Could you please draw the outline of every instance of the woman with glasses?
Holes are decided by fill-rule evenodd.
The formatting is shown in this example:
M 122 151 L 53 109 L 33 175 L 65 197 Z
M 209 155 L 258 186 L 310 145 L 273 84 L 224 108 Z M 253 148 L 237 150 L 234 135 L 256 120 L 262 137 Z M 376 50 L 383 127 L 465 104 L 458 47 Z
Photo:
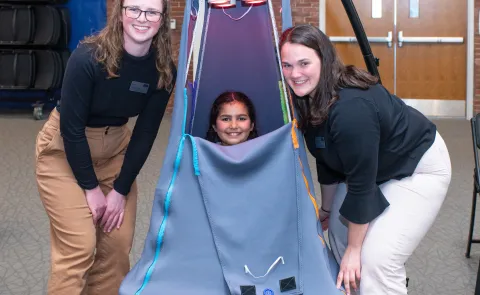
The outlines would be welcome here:
M 176 70 L 172 60 L 171 41 L 169 27 L 168 2 L 164 0 L 124 0 L 114 2 L 110 17 L 106 26 L 99 34 L 85 38 L 73 52 L 68 62 L 62 86 L 61 106 L 52 111 L 49 118 L 37 136 L 36 147 L 36 178 L 40 196 L 50 221 L 51 265 L 48 286 L 48 295 L 72 295 L 117 294 L 120 283 L 130 268 L 129 255 L 134 234 L 137 194 L 136 178 L 150 153 L 175 82 Z M 138 115 L 135 126 L 131 132 L 126 124 L 130 118 Z

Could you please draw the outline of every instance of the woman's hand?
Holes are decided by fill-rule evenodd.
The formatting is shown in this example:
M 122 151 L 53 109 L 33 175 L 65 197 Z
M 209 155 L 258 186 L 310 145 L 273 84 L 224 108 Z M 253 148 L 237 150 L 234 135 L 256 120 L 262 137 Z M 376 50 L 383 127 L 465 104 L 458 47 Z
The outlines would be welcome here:
M 328 211 L 324 210 L 322 207 L 318 210 L 319 212 L 319 218 L 322 226 L 322 230 L 325 231 L 328 229 L 329 219 L 330 215 L 330 211 Z
M 95 188 L 90 190 L 85 190 L 86 198 L 88 206 L 92 214 L 93 222 L 96 227 L 97 223 L 102 217 L 106 209 L 106 200 L 105 196 L 99 186 Z
M 106 209 L 99 226 L 104 228 L 104 232 L 110 232 L 115 226 L 118 230 L 123 222 L 124 215 L 124 211 L 126 200 L 125 196 L 124 196 L 119 193 L 113 188 L 106 197 Z
M 347 294 L 347 295 L 351 295 L 351 287 L 356 291 L 359 285 L 361 277 L 361 247 L 357 247 L 347 246 L 346 250 L 341 262 L 340 269 L 337 280 L 337 288 L 339 289 L 343 281 Z

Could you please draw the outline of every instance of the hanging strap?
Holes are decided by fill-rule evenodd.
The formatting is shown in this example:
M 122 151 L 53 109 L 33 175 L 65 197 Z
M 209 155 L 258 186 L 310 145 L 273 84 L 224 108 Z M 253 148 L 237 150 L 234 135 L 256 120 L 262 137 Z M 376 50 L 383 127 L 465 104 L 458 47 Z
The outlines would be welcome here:
M 284 260 L 282 256 L 280 256 L 274 261 L 265 274 L 261 276 L 256 276 L 252 274 L 247 265 L 244 266 L 245 272 L 245 273 L 250 275 L 254 278 L 257 279 L 261 278 L 266 277 L 277 264 L 281 261 L 282 264 L 285 264 Z
M 290 0 L 282 0 L 282 30 L 284 31 L 289 28 L 292 27 L 292 18 L 291 5 Z

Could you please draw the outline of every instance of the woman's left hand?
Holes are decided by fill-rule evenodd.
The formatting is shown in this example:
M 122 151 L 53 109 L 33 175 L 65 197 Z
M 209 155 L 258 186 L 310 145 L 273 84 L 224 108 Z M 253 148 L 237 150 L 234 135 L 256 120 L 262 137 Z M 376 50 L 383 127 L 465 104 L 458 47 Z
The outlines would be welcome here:
M 113 188 L 106 197 L 106 202 L 107 204 L 106 209 L 103 215 L 99 226 L 104 228 L 104 232 L 110 232 L 114 227 L 119 228 L 123 222 L 124 215 L 124 211 L 126 200 L 125 196 L 119 193 Z
M 355 247 L 347 246 L 346 250 L 341 262 L 340 269 L 337 280 L 337 287 L 339 290 L 343 281 L 347 294 L 347 295 L 351 295 L 351 287 L 356 291 L 359 285 L 361 276 L 361 247 Z

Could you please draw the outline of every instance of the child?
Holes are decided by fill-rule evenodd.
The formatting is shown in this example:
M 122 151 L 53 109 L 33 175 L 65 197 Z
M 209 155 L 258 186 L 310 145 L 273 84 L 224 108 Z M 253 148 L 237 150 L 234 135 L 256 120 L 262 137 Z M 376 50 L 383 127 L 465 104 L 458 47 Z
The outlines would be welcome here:
M 217 97 L 212 106 L 210 114 L 209 129 L 208 128 L 206 139 L 212 142 L 218 143 L 222 145 L 235 145 L 257 137 L 258 133 L 256 127 L 256 118 L 254 106 L 249 98 L 244 94 L 240 92 L 224 92 Z

